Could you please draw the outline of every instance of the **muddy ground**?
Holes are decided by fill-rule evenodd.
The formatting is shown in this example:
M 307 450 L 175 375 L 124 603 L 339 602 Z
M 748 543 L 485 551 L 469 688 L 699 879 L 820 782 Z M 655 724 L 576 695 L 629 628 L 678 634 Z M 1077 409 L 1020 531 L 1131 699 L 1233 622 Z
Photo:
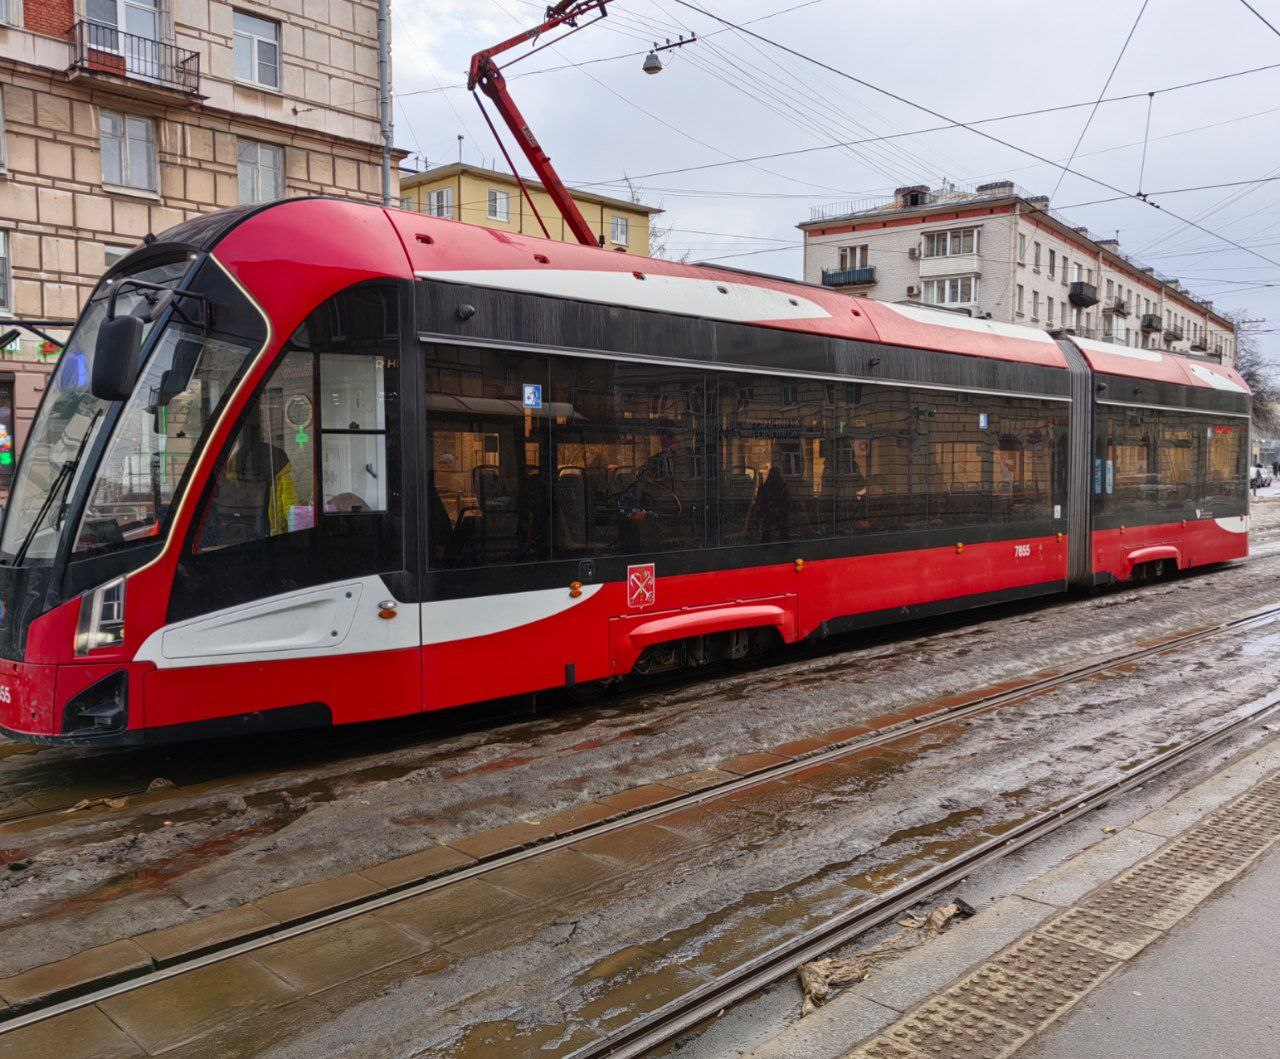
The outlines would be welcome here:
M 256 742 L 141 752 L 97 753 L 0 745 L 0 849 L 0 976 L 108 941 L 242 903 L 281 888 L 374 865 L 464 833 L 554 811 L 583 800 L 912 705 L 1112 653 L 1139 643 L 1280 602 L 1280 501 L 1255 505 L 1254 557 L 1246 563 L 1151 586 L 995 611 L 983 620 L 943 621 L 844 641 L 821 651 L 786 654 L 764 670 L 633 692 L 588 708 L 562 706 L 554 715 L 510 719 L 499 711 Z M 1034 718 L 1012 718 L 967 741 L 965 768 L 933 746 L 918 761 L 914 795 L 881 808 L 881 817 L 910 830 L 992 802 L 995 793 L 1061 787 L 1131 759 L 1156 731 L 1175 741 L 1204 718 L 1190 707 L 1249 697 L 1277 684 L 1280 648 L 1266 631 L 1207 645 L 1185 671 L 1100 687 L 1039 703 Z M 847 828 L 824 839 L 821 828 L 798 827 L 778 865 L 793 876 L 852 840 Z M 728 901 L 736 887 L 770 885 L 768 858 L 756 857 L 751 879 L 722 863 L 701 865 L 716 885 L 698 901 Z M 124 795 L 128 803 L 50 812 L 87 800 Z M 177 786 L 142 794 L 156 778 Z

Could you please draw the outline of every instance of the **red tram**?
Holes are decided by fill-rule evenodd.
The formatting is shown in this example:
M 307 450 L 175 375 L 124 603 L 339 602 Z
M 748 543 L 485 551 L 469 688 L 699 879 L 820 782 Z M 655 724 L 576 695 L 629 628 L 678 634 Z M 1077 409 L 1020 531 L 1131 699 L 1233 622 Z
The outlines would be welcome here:
M 88 305 L 52 378 L 23 454 L 0 540 L 0 729 L 16 739 L 85 745 L 117 745 L 364 721 L 751 653 L 770 640 L 791 642 L 885 622 L 1239 558 L 1247 553 L 1249 390 L 1230 367 L 1161 352 L 1049 336 L 1042 331 L 844 296 L 802 284 L 537 240 L 369 205 L 309 198 L 225 211 L 173 227 L 111 268 Z

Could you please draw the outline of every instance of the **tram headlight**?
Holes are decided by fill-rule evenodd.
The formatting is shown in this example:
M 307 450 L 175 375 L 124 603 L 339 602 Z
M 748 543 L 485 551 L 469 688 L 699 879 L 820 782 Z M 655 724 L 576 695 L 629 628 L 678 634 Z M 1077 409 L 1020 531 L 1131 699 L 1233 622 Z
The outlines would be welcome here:
M 84 655 L 95 650 L 122 645 L 124 639 L 125 587 L 123 578 L 116 578 L 82 596 L 76 636 L 75 651 L 76 655 Z

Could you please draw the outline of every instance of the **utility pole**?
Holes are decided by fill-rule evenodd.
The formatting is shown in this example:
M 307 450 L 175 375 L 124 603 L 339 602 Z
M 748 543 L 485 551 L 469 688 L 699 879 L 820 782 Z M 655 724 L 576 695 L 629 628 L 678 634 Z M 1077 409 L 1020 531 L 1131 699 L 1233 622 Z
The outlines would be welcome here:
M 389 18 L 389 0 L 378 0 L 378 12 L 377 16 L 380 122 L 382 144 L 381 175 L 382 205 L 392 206 L 391 178 L 392 130 L 390 87 Z

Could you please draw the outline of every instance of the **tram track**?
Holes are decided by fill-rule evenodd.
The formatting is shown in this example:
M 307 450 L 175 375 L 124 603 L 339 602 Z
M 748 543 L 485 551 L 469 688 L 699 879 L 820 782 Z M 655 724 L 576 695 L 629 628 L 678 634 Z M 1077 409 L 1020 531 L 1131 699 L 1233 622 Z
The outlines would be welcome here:
M 554 838 L 485 859 L 421 882 L 403 886 L 327 913 L 296 921 L 279 930 L 232 939 L 193 958 L 182 958 L 134 977 L 95 988 L 88 982 L 83 992 L 18 1011 L 0 1023 L 0 1035 L 238 956 L 374 912 L 391 905 L 598 836 L 602 836 L 767 783 L 911 735 L 1008 706 L 1113 670 L 1125 672 L 1138 664 L 1225 635 L 1235 634 L 1280 621 L 1279 606 L 1173 636 L 994 693 L 932 711 L 723 783 L 563 833 Z M 839 917 L 741 967 L 652 1015 L 581 1052 L 582 1057 L 609 1054 L 634 1055 L 676 1035 L 734 1001 L 781 977 L 800 964 L 885 920 L 992 859 L 1003 856 L 1058 827 L 1271 712 L 1280 705 L 1278 697 L 1233 711 L 1227 722 L 1137 767 L 1121 780 L 1084 794 L 1029 820 L 953 862 L 946 862 L 888 893 L 872 907 L 862 906 L 850 917 Z
M 1123 794 L 1144 785 L 1187 758 L 1280 711 L 1280 690 L 1235 712 L 1232 719 L 1177 748 L 1158 755 L 1120 779 L 1096 787 L 1054 809 L 1041 813 L 955 858 L 904 883 L 867 905 L 833 918 L 759 956 L 598 1041 L 571 1053 L 569 1059 L 626 1059 L 647 1054 L 754 995 L 808 963 L 828 954 L 987 866 L 1048 835 Z

